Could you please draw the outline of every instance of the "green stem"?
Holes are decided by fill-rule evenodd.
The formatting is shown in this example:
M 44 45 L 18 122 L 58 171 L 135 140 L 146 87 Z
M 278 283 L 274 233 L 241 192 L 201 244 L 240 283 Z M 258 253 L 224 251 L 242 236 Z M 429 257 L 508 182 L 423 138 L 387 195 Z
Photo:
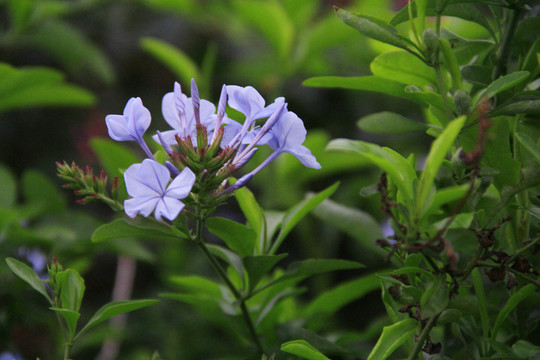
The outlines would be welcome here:
M 236 300 L 240 302 L 239 306 L 246 324 L 260 355 L 264 355 L 264 350 L 246 305 L 245 303 L 246 299 L 241 294 L 231 281 L 222 267 L 203 241 L 202 240 L 202 231 L 204 223 L 204 216 L 200 210 L 198 210 L 195 240 L 205 255 L 231 292 L 232 292 Z
M 412 352 L 408 358 L 408 360 L 415 360 L 422 349 L 423 346 L 429 334 L 432 329 L 436 324 L 437 319 L 439 318 L 440 314 L 438 314 L 434 316 L 430 318 L 430 319 L 422 331 L 416 343 Z
M 71 343 L 66 343 L 65 348 L 63 360 L 69 360 L 70 358 L 70 352 L 72 345 Z

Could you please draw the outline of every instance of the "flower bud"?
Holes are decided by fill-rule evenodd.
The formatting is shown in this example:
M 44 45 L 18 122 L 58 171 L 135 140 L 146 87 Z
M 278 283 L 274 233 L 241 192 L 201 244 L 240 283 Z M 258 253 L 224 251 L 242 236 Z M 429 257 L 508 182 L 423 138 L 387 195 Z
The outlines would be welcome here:
M 436 33 L 431 29 L 429 28 L 424 31 L 423 36 L 423 42 L 426 48 L 426 55 L 429 60 L 433 60 L 439 45 L 438 41 L 438 37 Z
M 466 92 L 462 90 L 458 90 L 454 93 L 454 97 L 453 97 L 456 110 L 458 116 L 464 115 L 468 115 L 470 111 L 471 105 L 471 100 L 470 95 Z

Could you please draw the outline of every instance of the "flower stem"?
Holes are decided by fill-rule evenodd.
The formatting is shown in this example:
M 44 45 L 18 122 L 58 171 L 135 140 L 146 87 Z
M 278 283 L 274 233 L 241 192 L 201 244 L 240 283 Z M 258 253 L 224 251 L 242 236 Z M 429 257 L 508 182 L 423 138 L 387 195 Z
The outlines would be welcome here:
M 438 318 L 439 318 L 440 314 L 431 317 L 431 318 L 423 329 L 416 343 L 412 353 L 411 354 L 408 358 L 408 360 L 412 360 L 416 359 L 422 348 L 430 332 L 435 325 Z
M 230 280 L 225 271 L 203 241 L 202 240 L 202 231 L 204 223 L 204 216 L 201 210 L 198 210 L 195 240 L 211 264 L 230 290 L 239 304 L 239 306 L 246 324 L 260 355 L 264 355 L 264 350 L 257 333 L 253 322 L 250 316 L 249 311 L 245 303 L 246 300 Z

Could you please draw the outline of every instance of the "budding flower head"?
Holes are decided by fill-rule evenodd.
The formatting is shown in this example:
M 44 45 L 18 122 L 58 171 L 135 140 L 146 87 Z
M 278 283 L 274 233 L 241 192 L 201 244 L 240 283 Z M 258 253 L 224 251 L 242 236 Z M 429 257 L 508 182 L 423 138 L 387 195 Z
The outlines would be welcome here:
M 127 215 L 133 217 L 139 214 L 147 216 L 153 213 L 158 221 L 163 218 L 173 221 L 186 205 L 195 204 L 203 208 L 214 208 L 232 191 L 248 183 L 251 178 L 281 154 L 286 152 L 296 157 L 305 165 L 312 168 L 321 167 L 309 150 L 303 144 L 307 133 L 302 121 L 297 115 L 289 111 L 284 98 L 278 98 L 267 106 L 264 99 L 252 86 L 223 86 L 217 108 L 210 102 L 200 97 L 196 82 L 191 80 L 191 99 L 183 94 L 179 84 L 175 83 L 174 90 L 163 97 L 162 110 L 165 120 L 172 129 L 159 132 L 152 138 L 162 146 L 169 157 L 163 164 L 156 161 L 143 142 L 137 140 L 149 158 L 131 166 L 125 171 L 124 176 L 128 193 L 132 198 L 125 201 L 124 206 Z M 250 173 L 245 175 L 233 186 L 226 188 L 227 179 L 232 176 L 250 160 L 259 147 L 267 145 L 275 151 Z M 138 106 L 139 102 L 134 99 L 121 119 L 117 117 L 109 118 L 118 122 L 132 119 L 145 121 L 146 117 L 129 116 L 129 107 Z M 232 119 L 226 114 L 227 105 L 245 115 L 244 123 Z M 116 140 L 123 141 L 121 137 L 110 135 Z M 134 128 L 143 128 L 146 123 L 138 127 L 136 123 Z

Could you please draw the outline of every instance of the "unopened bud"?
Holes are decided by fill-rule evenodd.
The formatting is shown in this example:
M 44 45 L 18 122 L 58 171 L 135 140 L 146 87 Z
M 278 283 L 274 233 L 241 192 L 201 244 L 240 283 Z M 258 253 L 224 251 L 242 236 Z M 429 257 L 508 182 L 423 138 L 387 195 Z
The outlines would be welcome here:
M 470 111 L 471 105 L 471 99 L 470 95 L 466 92 L 462 90 L 458 90 L 454 93 L 453 100 L 454 98 L 454 103 L 458 116 L 464 115 L 468 115 Z
M 432 60 L 438 49 L 439 44 L 437 35 L 433 29 L 429 28 L 424 31 L 423 36 L 423 42 L 426 48 L 426 55 L 429 60 Z

